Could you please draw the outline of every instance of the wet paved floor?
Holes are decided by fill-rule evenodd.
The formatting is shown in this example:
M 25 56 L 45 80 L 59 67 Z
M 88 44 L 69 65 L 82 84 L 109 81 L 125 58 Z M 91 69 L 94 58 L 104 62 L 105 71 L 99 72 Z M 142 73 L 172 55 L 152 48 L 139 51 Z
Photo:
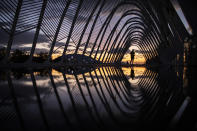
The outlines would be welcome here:
M 148 69 L 144 67 L 106 67 L 92 68 L 88 69 L 84 67 L 79 68 L 76 70 L 72 68 L 48 69 L 10 69 L 0 70 L 0 130 L 23 130 L 27 131 L 44 130 L 102 130 L 106 129 L 113 130 L 137 130 L 142 129 L 173 130 L 177 129 L 196 130 L 197 126 L 196 107 L 195 86 L 192 82 L 194 81 L 195 67 L 192 74 L 187 68 L 169 68 L 171 69 L 160 68 Z

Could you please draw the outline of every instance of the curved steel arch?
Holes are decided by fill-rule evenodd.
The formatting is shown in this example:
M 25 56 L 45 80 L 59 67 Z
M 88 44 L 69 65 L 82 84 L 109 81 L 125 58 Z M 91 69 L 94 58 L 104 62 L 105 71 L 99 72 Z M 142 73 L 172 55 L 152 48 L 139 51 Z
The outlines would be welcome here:
M 133 22 L 131 21 L 132 19 L 133 18 L 129 19 L 126 23 L 128 23 L 123 26 L 125 27 L 125 25 L 126 25 L 130 22 L 128 21 Z M 127 29 L 128 30 L 129 30 L 131 26 L 136 25 L 132 23 Z M 139 21 L 138 23 L 140 23 Z M 133 26 L 132 28 L 134 28 Z M 136 20 L 135 21 L 136 23 Z M 142 25 L 143 25 L 143 24 L 142 23 Z M 127 32 L 127 31 L 126 30 L 126 32 Z M 125 34 L 125 36 L 126 36 L 126 35 Z M 122 49 L 122 48 L 121 47 L 121 49 Z
M 122 31 L 125 27 L 126 25 L 132 22 L 138 22 L 137 21 L 135 17 L 133 18 L 131 18 L 128 20 L 127 21 L 123 26 L 121 30 L 116 37 L 111 46 L 110 50 L 114 51 L 114 48 L 112 48 L 116 45 L 116 41 L 121 33 L 122 33 Z M 99 60 L 100 60 L 102 53 L 99 58 Z M 111 35 L 114 35 L 114 32 L 116 31 L 112 32 L 113 34 Z M 104 55 L 105 57 L 105 53 L 108 51 L 105 51 Z M 109 42 L 110 43 L 111 42 L 111 38 Z M 107 47 L 108 48 L 109 47 L 109 43 Z M 137 23 L 134 24 L 134 23 L 131 24 L 134 25 Z M 108 58 L 109 53 L 107 56 Z M 130 27 L 126 28 L 129 29 L 129 28 Z M 102 48 L 104 49 L 106 47 Z M 133 14 L 132 12 L 131 14 Z M 102 51 L 103 53 L 103 49 Z M 132 20 L 134 21 L 131 21 Z M 117 22 L 117 24 L 118 24 L 118 23 Z M 131 25 L 130 24 L 130 26 L 131 26 Z M 133 26 L 133 28 L 134 28 L 134 27 Z M 105 43 L 105 45 L 106 45 L 106 44 Z
M 5 56 L 2 62 L 5 63 L 9 63 L 10 55 L 13 51 L 11 50 L 15 35 L 19 35 L 34 28 L 35 32 L 29 57 L 28 63 L 32 63 L 32 59 L 34 56 L 39 35 L 41 30 L 51 42 L 49 46 L 48 57 L 47 61 L 50 65 L 52 61 L 53 50 L 60 49 L 56 43 L 64 38 L 65 40 L 60 47 L 64 47 L 63 51 L 61 54 L 61 62 L 63 62 L 65 55 L 70 54 L 76 55 L 77 54 L 86 55 L 102 63 L 113 63 L 120 62 L 132 43 L 139 47 L 142 52 L 146 52 L 144 55 L 145 59 L 148 60 L 157 57 L 164 56 L 163 50 L 170 48 L 174 48 L 173 59 L 176 54 L 181 54 L 183 49 L 182 45 L 176 44 L 182 42 L 183 38 L 178 38 L 185 35 L 180 34 L 180 28 L 174 23 L 178 22 L 182 30 L 183 25 L 180 25 L 180 20 L 176 15 L 173 19 L 171 15 L 176 13 L 170 4 L 165 5 L 162 9 L 155 9 L 158 3 L 156 0 L 150 0 L 149 2 L 141 0 L 122 0 L 110 2 L 106 0 L 98 0 L 89 2 L 86 0 L 66 0 L 58 1 L 58 5 L 55 0 L 39 0 L 33 3 L 26 0 L 18 0 L 14 2 L 1 1 L 2 9 L 0 13 L 0 20 L 3 22 L 0 26 L 2 29 L 9 33 L 9 37 L 6 50 Z M 29 23 L 33 23 L 32 25 L 28 25 L 28 23 L 22 23 L 21 21 L 24 17 Z M 167 14 L 166 8 L 170 8 L 174 12 Z M 70 49 L 72 41 L 75 45 L 75 49 Z M 171 29 L 167 28 L 170 24 Z

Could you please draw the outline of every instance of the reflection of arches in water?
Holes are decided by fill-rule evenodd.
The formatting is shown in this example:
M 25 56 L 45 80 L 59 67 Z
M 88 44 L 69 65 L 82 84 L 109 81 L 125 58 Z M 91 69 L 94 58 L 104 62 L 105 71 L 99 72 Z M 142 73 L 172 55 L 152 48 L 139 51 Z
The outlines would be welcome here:
M 64 128 L 70 127 L 71 129 L 80 128 L 86 129 L 88 127 L 101 129 L 113 125 L 113 128 L 118 129 L 122 127 L 125 120 L 129 125 L 138 120 L 142 120 L 143 123 L 147 120 L 152 120 L 157 113 L 157 111 L 164 107 L 168 101 L 173 101 L 179 98 L 178 96 L 181 96 L 181 91 L 176 88 L 170 87 L 166 88 L 162 88 L 161 84 L 165 81 L 160 82 L 158 73 L 147 70 L 142 74 L 146 77 L 139 78 L 138 87 L 140 88 L 132 87 L 121 69 L 113 67 L 102 67 L 90 72 L 78 75 L 74 74 L 73 78 L 77 85 L 75 90 L 71 90 L 73 85 L 68 82 L 68 78 L 66 74 L 62 70 L 62 75 L 63 81 L 55 81 L 51 71 L 49 71 L 49 76 L 51 84 L 53 91 L 49 95 L 47 99 L 42 99 L 41 95 L 37 86 L 35 77 L 38 77 L 31 73 L 31 77 L 34 88 L 36 100 L 39 108 L 40 113 L 37 111 L 37 117 L 41 115 L 41 117 L 46 128 L 51 128 L 50 124 L 52 120 L 52 116 L 58 114 L 58 113 L 51 114 L 49 110 L 55 109 L 53 110 L 62 114 L 62 116 L 56 121 L 61 123 L 66 122 L 61 126 L 65 126 Z M 22 121 L 27 114 L 23 111 L 24 109 L 19 106 L 16 106 L 17 110 L 17 115 L 21 117 L 21 124 L 25 123 Z M 14 93 L 15 91 L 14 85 L 12 83 L 12 76 L 8 80 L 8 84 L 14 88 L 10 88 Z M 19 101 L 15 100 L 16 105 L 24 105 Z M 172 98 L 169 96 L 174 93 L 178 95 Z M 90 79 L 94 84 L 88 83 L 87 79 Z M 18 95 L 17 97 L 13 92 L 13 98 L 17 99 Z M 53 106 L 55 101 L 59 106 Z M 66 89 L 64 90 L 59 90 L 60 87 Z M 161 93 L 167 90 L 167 93 L 163 94 Z M 64 82 L 64 86 L 62 87 L 62 82 Z M 47 103 L 51 103 L 51 105 L 45 104 Z M 28 110 L 31 112 L 31 109 Z

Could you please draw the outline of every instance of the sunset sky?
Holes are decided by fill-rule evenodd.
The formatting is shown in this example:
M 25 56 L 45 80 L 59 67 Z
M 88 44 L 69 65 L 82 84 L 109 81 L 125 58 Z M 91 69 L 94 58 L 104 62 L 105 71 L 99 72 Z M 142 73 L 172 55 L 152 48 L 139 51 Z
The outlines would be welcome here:
M 133 49 L 139 51 L 139 48 L 136 46 L 131 46 L 124 56 L 122 60 L 122 62 L 129 62 L 130 64 L 131 56 L 130 58 L 130 53 L 132 50 Z M 134 64 L 144 64 L 145 63 L 145 59 L 143 55 L 144 54 L 142 54 L 138 52 L 135 53 Z
M 51 39 L 54 34 L 53 33 L 55 29 L 56 31 L 55 25 L 54 27 L 53 22 L 57 21 L 58 16 L 55 15 L 57 14 L 48 14 L 49 16 L 45 17 L 51 21 L 47 26 L 46 28 L 44 24 L 41 30 L 40 31 L 35 51 L 35 55 L 36 53 L 45 52 L 49 52 L 49 50 L 51 46 Z M 30 52 L 36 28 L 27 31 L 16 35 L 15 34 L 14 40 L 12 46 L 12 51 L 16 49 L 24 50 L 25 51 Z M 56 43 L 54 48 L 54 52 L 52 58 L 58 58 L 56 57 L 63 55 L 60 53 L 62 53 L 64 46 L 67 40 L 67 36 L 69 31 L 69 28 L 65 28 L 61 30 L 60 31 L 60 35 L 58 35 L 58 40 Z M 138 63 L 142 64 L 146 61 L 145 60 L 143 56 L 140 52 L 137 46 L 131 46 L 124 56 L 122 62 L 130 62 L 130 54 L 129 54 L 132 49 L 137 50 L 135 57 L 134 63 Z M 92 35 L 93 36 L 90 40 L 89 43 L 93 43 L 94 42 L 98 32 L 109 13 L 109 11 L 103 10 L 100 16 L 100 18 L 96 25 Z M 177 12 L 185 26 L 188 31 L 188 32 L 192 33 L 192 31 L 177 1 L 178 0 L 171 0 L 172 3 Z M 109 28 L 107 28 L 106 35 L 104 35 L 104 38 L 102 42 L 101 47 L 103 46 L 115 23 L 121 15 L 121 12 L 124 12 L 123 9 L 120 9 L 113 18 L 111 23 L 109 24 Z M 74 33 L 73 32 L 73 36 L 71 38 L 66 54 L 71 54 L 75 51 L 78 38 L 79 38 L 80 34 Z M 6 47 L 9 38 L 9 34 L 7 33 L 1 28 L 0 31 L 0 37 L 1 35 L 0 44 L 0 48 L 2 47 Z M 50 2 L 48 3 L 51 8 L 57 9 L 60 11 L 64 6 L 57 2 L 57 3 Z M 83 28 L 84 20 L 88 20 L 87 19 L 85 14 L 80 14 L 78 20 L 80 24 L 77 25 L 79 26 L 83 26 L 79 28 Z M 63 22 L 63 27 L 68 26 L 70 26 L 69 22 L 71 22 L 73 18 L 71 16 L 67 15 L 67 16 L 64 23 Z M 86 41 L 88 32 L 90 32 L 90 27 L 92 26 L 88 26 L 81 43 L 83 43 Z M 76 3 L 70 3 L 74 5 L 68 9 L 68 13 L 74 14 L 73 13 L 77 7 L 75 4 Z M 86 50 L 86 54 L 84 55 L 89 55 L 90 52 L 93 44 L 89 44 Z M 25 19 L 19 19 L 19 21 L 26 21 L 22 23 L 25 25 L 23 26 L 29 26 L 32 24 L 27 22 L 25 17 Z M 79 48 L 78 54 L 81 54 L 84 48 L 85 47 L 81 45 Z M 0 11 L 0 17 L 7 13 L 2 11 L 1 13 Z M 5 22 L 0 20 L 0 25 L 6 24 Z M 94 56 L 94 52 L 98 49 L 94 48 L 93 52 L 92 57 Z M 39 14 L 35 13 L 34 12 L 35 17 L 39 17 Z M 126 18 L 120 23 L 122 24 L 128 19 Z M 98 53 L 97 59 L 100 55 L 101 49 Z M 130 8 L 134 9 L 135 7 L 134 6 L 130 7 L 131 6 L 127 7 Z M 117 30 L 118 32 L 121 28 L 121 25 Z M 109 8 L 109 9 L 112 7 L 106 7 L 106 9 Z M 41 6 L 37 8 L 40 10 Z M 135 15 L 131 16 L 129 17 L 135 17 Z M 93 20 L 89 23 L 92 24 Z M 74 29 L 74 32 L 76 30 L 78 29 Z M 45 23 L 46 21 L 42 22 Z M 52 30 L 51 32 L 49 31 Z

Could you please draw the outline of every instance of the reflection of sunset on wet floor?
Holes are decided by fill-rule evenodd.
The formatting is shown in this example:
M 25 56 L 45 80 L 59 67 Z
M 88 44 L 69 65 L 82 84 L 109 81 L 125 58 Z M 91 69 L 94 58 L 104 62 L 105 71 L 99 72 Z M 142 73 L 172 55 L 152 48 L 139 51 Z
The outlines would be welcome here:
M 124 74 L 127 78 L 130 84 L 134 87 L 138 87 L 139 82 L 142 80 L 151 80 L 151 77 L 155 77 L 154 78 L 158 76 L 158 73 L 155 72 L 147 69 L 146 67 L 122 67 L 122 70 Z
M 133 67 L 132 70 L 133 68 L 136 78 L 138 76 L 142 76 L 146 69 L 145 67 Z M 129 76 L 130 76 L 131 72 L 131 67 L 122 67 L 122 68 L 124 75 Z
M 102 76 L 106 75 L 107 76 L 112 75 L 116 75 L 117 72 L 112 72 L 115 74 L 111 74 L 107 73 L 110 71 L 111 73 L 112 69 L 113 68 L 107 67 L 101 67 L 96 69 L 92 71 L 91 72 L 92 76 L 96 75 L 95 74 L 94 72 L 96 72 L 97 76 L 103 75 Z M 142 76 L 146 69 L 145 67 L 133 67 L 132 69 L 134 70 L 135 76 L 135 77 Z M 131 67 L 123 67 L 121 68 L 125 76 L 130 76 L 131 72 Z M 54 76 L 58 76 L 56 77 L 61 76 L 62 76 L 62 73 L 54 69 L 52 69 L 52 75 Z M 89 72 L 83 74 L 86 76 L 89 76 Z M 69 75 L 70 77 L 74 78 L 74 77 L 72 74 L 71 76 Z M 79 77 L 82 75 L 78 75 Z
M 143 76 L 145 71 L 146 71 L 146 68 L 144 67 L 131 67 L 133 68 L 129 67 L 122 67 L 123 72 L 125 76 L 127 76 L 128 79 L 131 84 L 135 84 L 139 81 L 141 76 Z M 133 70 L 133 74 L 132 75 L 131 70 Z
M 92 77 L 93 76 L 95 76 L 95 72 L 97 76 L 102 76 L 100 75 L 104 76 L 117 75 L 118 75 L 117 72 L 113 71 L 117 68 L 113 67 L 109 67 L 105 66 L 107 67 L 100 67 L 94 70 L 86 71 L 88 72 L 84 73 L 84 76 L 89 77 L 91 72 Z M 54 69 L 52 69 L 52 71 L 51 71 L 53 76 L 58 77 L 62 76 L 63 75 L 62 72 L 60 72 Z M 71 78 L 74 78 L 74 71 L 72 75 L 67 74 L 65 74 Z M 80 74 L 76 76 L 81 77 L 82 77 L 82 74 Z M 142 68 L 141 66 L 140 68 Z M 129 67 L 128 69 L 130 69 Z M 110 72 L 112 73 L 109 73 Z

